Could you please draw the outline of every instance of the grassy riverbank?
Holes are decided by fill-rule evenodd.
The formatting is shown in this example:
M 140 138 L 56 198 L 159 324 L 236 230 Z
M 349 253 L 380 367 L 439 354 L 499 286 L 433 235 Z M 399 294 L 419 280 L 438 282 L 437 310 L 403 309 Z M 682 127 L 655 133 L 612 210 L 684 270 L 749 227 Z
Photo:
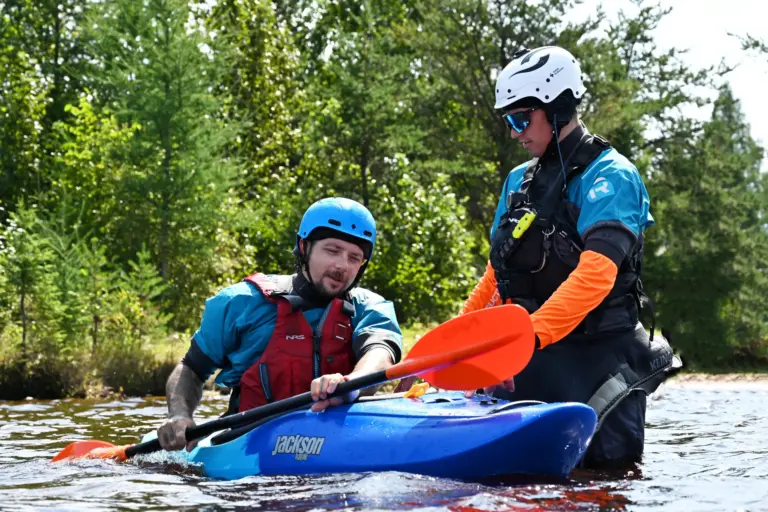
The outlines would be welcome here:
M 25 357 L 19 352 L 4 351 L 0 360 L 0 400 L 19 400 L 27 398 L 50 399 L 69 397 L 104 397 L 113 395 L 128 396 L 163 395 L 166 378 L 187 350 L 189 335 L 176 334 L 160 342 L 124 345 L 111 345 L 100 350 L 65 354 L 40 353 Z M 684 385 L 698 383 L 758 382 L 768 384 L 768 369 L 754 363 L 718 368 L 696 368 L 686 367 L 682 373 L 674 378 L 674 383 Z M 414 324 L 403 329 L 404 349 L 405 354 L 415 342 L 435 325 Z M 206 383 L 207 389 L 214 391 L 213 378 Z

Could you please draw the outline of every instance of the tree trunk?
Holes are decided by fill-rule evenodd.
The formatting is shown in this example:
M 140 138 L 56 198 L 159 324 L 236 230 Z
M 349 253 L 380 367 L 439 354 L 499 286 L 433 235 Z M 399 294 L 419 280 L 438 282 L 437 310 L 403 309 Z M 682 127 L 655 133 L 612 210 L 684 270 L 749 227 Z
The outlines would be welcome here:
M 359 162 L 361 173 L 362 191 L 362 195 L 363 203 L 367 208 L 369 205 L 369 196 L 367 183 L 368 167 L 369 164 L 368 159 L 368 145 L 366 144 L 363 151 Z
M 26 360 L 27 338 L 27 315 L 25 307 L 26 294 L 23 286 L 21 291 L 20 306 L 20 312 L 22 324 L 22 355 Z
M 164 155 L 162 164 L 163 170 L 164 182 L 162 190 L 161 217 L 161 223 L 159 245 L 160 271 L 163 282 L 167 282 L 169 277 L 168 244 L 169 240 L 170 220 L 170 199 L 172 182 L 171 169 L 172 154 L 171 131 L 171 119 L 167 118 L 161 125 L 162 131 L 161 137 L 163 142 Z M 171 100 L 171 76 L 167 72 L 164 77 L 164 87 L 166 106 L 170 104 Z M 165 39 L 166 49 L 170 48 L 170 28 L 166 23 L 165 30 Z

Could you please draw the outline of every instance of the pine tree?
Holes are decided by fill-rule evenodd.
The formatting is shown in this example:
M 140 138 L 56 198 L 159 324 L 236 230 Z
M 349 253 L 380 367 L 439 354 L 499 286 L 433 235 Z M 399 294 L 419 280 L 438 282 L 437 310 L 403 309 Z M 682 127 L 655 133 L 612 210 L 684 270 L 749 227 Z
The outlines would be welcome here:
M 11 308 L 11 322 L 19 327 L 19 338 L 10 341 L 15 344 L 23 360 L 28 360 L 40 353 L 52 359 L 57 356 L 63 340 L 61 321 L 63 310 L 56 282 L 58 277 L 54 255 L 45 240 L 39 233 L 39 220 L 35 208 L 26 208 L 22 204 L 17 212 L 13 213 L 4 228 L 4 270 L 7 274 L 5 297 Z
M 146 244 L 163 280 L 168 287 L 163 299 L 180 327 L 189 327 L 196 321 L 202 300 L 209 292 L 215 275 L 217 238 L 222 227 L 225 196 L 235 173 L 235 164 L 223 154 L 234 133 L 229 123 L 216 117 L 220 104 L 212 92 L 224 65 L 218 61 L 215 41 L 202 25 L 202 21 L 184 0 L 154 0 L 146 2 L 118 0 L 95 5 L 92 19 L 93 52 L 98 58 L 93 80 L 97 102 L 111 107 L 119 121 L 137 126 L 126 159 L 108 233 L 110 251 L 125 265 Z
M 692 365 L 707 368 L 730 363 L 736 356 L 765 357 L 767 347 L 764 315 L 767 309 L 764 264 L 768 248 L 768 235 L 763 228 L 766 210 L 765 179 L 759 174 L 763 151 L 751 137 L 739 105 L 728 88 L 722 87 L 710 120 L 699 135 L 691 137 L 682 125 L 683 135 L 667 142 L 666 158 L 658 163 L 649 189 L 653 202 L 652 212 L 658 223 L 648 232 L 646 286 L 656 300 L 660 323 L 675 334 L 675 342 Z

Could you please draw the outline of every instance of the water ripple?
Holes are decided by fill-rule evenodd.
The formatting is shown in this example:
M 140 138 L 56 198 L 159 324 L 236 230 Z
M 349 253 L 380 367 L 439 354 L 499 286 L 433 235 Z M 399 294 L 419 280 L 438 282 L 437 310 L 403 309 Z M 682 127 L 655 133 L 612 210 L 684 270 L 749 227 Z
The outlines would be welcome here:
M 63 464 L 51 464 L 48 460 L 71 441 L 98 438 L 117 444 L 136 442 L 142 434 L 157 427 L 166 413 L 165 401 L 158 398 L 95 401 L 70 399 L 49 401 L 0 402 L 0 508 L 74 510 L 243 510 L 247 509 L 336 510 L 500 511 L 505 510 L 768 510 L 768 445 L 764 442 L 768 431 L 768 419 L 764 412 L 768 387 L 738 383 L 675 386 L 666 383 L 648 402 L 645 462 L 635 470 L 618 473 L 575 471 L 570 479 L 551 482 L 500 479 L 491 482 L 473 483 L 396 473 L 312 476 L 252 477 L 230 482 L 205 479 L 198 470 L 172 454 L 160 453 L 139 457 L 128 463 L 86 460 Z M 215 418 L 226 408 L 226 397 L 206 397 L 199 410 L 202 418 Z

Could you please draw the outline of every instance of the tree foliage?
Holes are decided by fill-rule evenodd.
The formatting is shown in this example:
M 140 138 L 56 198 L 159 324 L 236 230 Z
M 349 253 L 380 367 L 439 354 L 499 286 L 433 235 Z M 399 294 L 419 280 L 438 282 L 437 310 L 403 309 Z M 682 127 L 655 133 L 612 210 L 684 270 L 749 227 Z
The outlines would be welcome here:
M 510 138 L 493 107 L 495 78 L 517 49 L 557 43 L 578 56 L 588 83 L 580 115 L 592 131 L 604 135 L 639 168 L 650 192 L 656 224 L 646 234 L 645 288 L 656 301 L 658 318 L 692 365 L 707 368 L 765 361 L 768 355 L 765 209 L 768 197 L 762 173 L 763 149 L 752 139 L 740 105 L 719 77 L 729 69 L 688 69 L 678 49 L 659 50 L 654 34 L 668 10 L 637 0 L 632 13 L 609 19 L 600 11 L 578 24 L 568 17 L 577 0 L 512 1 L 244 0 L 192 3 L 181 0 L 44 1 L 10 0 L 0 3 L 0 362 L 27 379 L 75 368 L 55 385 L 77 390 L 76 380 L 94 378 L 139 391 L 147 387 L 130 372 L 131 365 L 153 382 L 161 381 L 147 349 L 178 335 L 188 336 L 198 325 L 206 296 L 252 272 L 292 272 L 296 228 L 305 209 L 315 200 L 336 194 L 366 203 L 378 221 L 379 237 L 374 257 L 362 284 L 394 301 L 401 323 L 436 322 L 454 315 L 486 264 L 489 230 L 502 181 L 527 155 Z M 713 114 L 705 123 L 685 116 L 684 111 L 708 104 Z M 746 51 L 765 56 L 765 42 L 746 36 L 742 41 Z

